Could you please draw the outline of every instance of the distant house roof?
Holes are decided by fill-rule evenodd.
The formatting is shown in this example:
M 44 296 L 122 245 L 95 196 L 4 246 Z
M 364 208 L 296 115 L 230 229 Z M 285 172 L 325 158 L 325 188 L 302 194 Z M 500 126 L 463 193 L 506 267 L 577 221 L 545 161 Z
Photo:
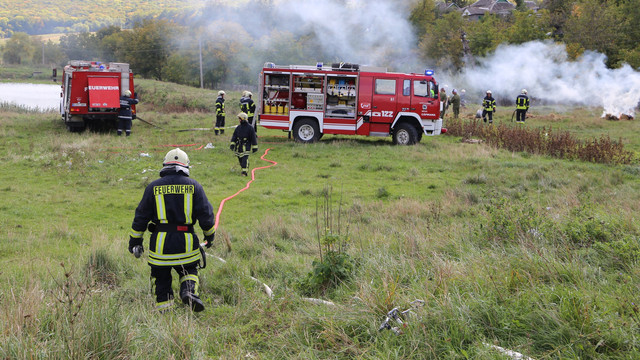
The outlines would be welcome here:
M 501 15 L 509 15 L 517 6 L 508 0 L 478 0 L 472 4 L 461 9 L 463 16 L 472 20 L 476 20 L 482 17 L 486 13 Z M 531 10 L 537 11 L 538 7 L 534 1 L 524 1 L 527 8 Z
M 454 10 L 458 11 L 461 9 L 454 3 L 447 4 L 444 0 L 438 0 L 435 5 L 439 13 L 444 13 L 449 12 Z
M 495 14 L 504 15 L 509 14 L 517 7 L 506 0 L 497 0 L 490 6 L 489 11 L 490 13 Z
M 525 1 L 525 6 L 530 10 L 536 11 L 539 10 L 539 6 L 533 1 Z

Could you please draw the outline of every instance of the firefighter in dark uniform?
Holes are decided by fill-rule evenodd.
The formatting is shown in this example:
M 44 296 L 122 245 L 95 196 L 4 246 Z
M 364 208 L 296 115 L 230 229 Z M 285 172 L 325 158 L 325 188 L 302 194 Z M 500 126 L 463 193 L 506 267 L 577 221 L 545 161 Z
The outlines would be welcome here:
M 148 262 L 151 268 L 151 277 L 155 278 L 156 308 L 160 311 L 165 311 L 173 306 L 172 269 L 179 273 L 180 291 L 180 299 L 196 312 L 204 310 L 204 305 L 199 296 L 199 281 L 197 268 L 204 253 L 194 230 L 194 223 L 197 221 L 204 234 L 205 245 L 208 249 L 213 244 L 215 233 L 215 220 L 212 206 L 208 200 L 203 188 L 197 181 L 189 178 L 189 160 L 187 154 L 177 147 L 168 152 L 164 159 L 160 177 L 148 185 L 136 210 L 130 234 L 129 251 L 137 256 L 143 249 L 143 234 L 147 228 L 151 231 Z
M 244 96 L 244 100 L 241 104 L 241 112 L 247 113 L 247 121 L 251 126 L 257 134 L 257 125 L 254 121 L 254 117 L 256 108 L 255 104 L 251 97 L 252 97 L 252 93 L 248 91 L 245 91 Z
M 494 122 L 493 121 L 493 114 L 496 110 L 496 104 L 495 100 L 492 96 L 492 94 L 491 90 L 487 90 L 486 95 L 483 100 L 482 105 L 483 106 L 482 117 L 484 122 L 487 122 L 487 115 L 490 123 Z
M 130 136 L 131 132 L 132 122 L 133 116 L 131 108 L 131 105 L 139 103 L 137 99 L 131 98 L 131 90 L 125 90 L 122 94 L 120 98 L 120 106 L 118 114 L 118 122 L 117 135 L 121 137 L 123 130 L 126 132 L 126 136 Z
M 215 103 L 216 109 L 216 121 L 214 129 L 216 135 L 220 134 L 224 134 L 225 120 L 225 109 L 224 98 L 225 92 L 221 90 L 218 92 L 218 96 Z
M 235 152 L 241 167 L 243 176 L 248 176 L 249 160 L 249 156 L 251 152 L 257 152 L 258 148 L 257 139 L 254 129 L 247 121 L 248 117 L 246 113 L 242 112 L 237 115 L 240 123 L 236 128 L 231 138 L 230 149 Z
M 248 91 L 243 91 L 242 95 L 239 101 L 240 106 L 240 110 L 241 112 L 243 108 L 245 103 L 247 100 L 247 95 Z
M 530 101 L 527 95 L 527 90 L 523 88 L 520 95 L 517 96 L 516 101 L 516 123 L 525 123 L 526 113 L 529 109 Z

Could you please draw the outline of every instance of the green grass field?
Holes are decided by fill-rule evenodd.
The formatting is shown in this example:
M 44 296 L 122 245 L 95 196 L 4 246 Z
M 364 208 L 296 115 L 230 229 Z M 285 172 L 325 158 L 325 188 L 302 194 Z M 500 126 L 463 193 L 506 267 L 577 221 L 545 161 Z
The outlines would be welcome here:
M 0 147 L 6 159 L 1 162 L 0 208 L 0 359 L 122 359 L 145 358 L 186 359 L 509 359 L 489 345 L 513 350 L 535 359 L 631 359 L 640 358 L 640 269 L 640 246 L 637 216 L 640 205 L 640 165 L 593 164 L 498 150 L 482 144 L 468 144 L 453 136 L 425 137 L 418 146 L 394 147 L 390 138 L 326 136 L 317 144 L 303 145 L 287 140 L 287 133 L 259 128 L 259 152 L 251 156 L 251 168 L 270 165 L 258 158 L 265 152 L 278 165 L 258 171 L 250 188 L 227 202 L 222 211 L 215 244 L 207 253 L 227 260 L 225 264 L 211 256 L 201 274 L 201 296 L 208 308 L 196 315 L 181 305 L 170 314 L 155 314 L 146 262 L 127 253 L 128 231 L 144 187 L 158 176 L 164 154 L 177 144 L 191 157 L 191 176 L 202 184 L 216 211 L 221 201 L 247 185 L 228 144 L 232 129 L 217 137 L 210 131 L 177 131 L 213 127 L 213 115 L 206 111 L 215 97 L 211 91 L 165 88 L 162 84 L 140 82 L 139 116 L 160 126 L 163 130 L 135 121 L 131 138 L 118 137 L 113 133 L 68 133 L 57 115 L 0 110 Z M 605 121 L 597 109 L 534 108 L 526 126 L 567 130 L 584 140 L 605 134 L 623 141 L 627 150 L 640 151 L 637 121 Z M 346 244 L 344 250 L 354 266 L 340 285 L 305 291 L 300 285 L 320 259 L 319 241 L 326 236 L 326 226 Z M 378 330 L 389 309 L 406 310 L 416 298 L 425 301 L 401 327 L 402 334 Z M 228 95 L 227 126 L 234 125 L 238 94 Z M 166 112 L 161 104 L 187 104 L 195 95 L 198 104 L 175 107 L 189 112 Z M 252 277 L 268 285 L 274 291 L 271 299 Z M 305 296 L 334 302 L 332 306 L 305 301 Z M 497 122 L 509 122 L 511 111 L 498 112 Z M 464 115 L 470 117 L 476 109 L 468 108 Z

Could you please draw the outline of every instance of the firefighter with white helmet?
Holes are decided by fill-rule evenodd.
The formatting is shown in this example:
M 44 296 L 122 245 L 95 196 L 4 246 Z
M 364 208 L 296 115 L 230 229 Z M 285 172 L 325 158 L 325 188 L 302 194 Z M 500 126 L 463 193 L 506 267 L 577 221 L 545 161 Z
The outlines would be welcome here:
M 516 101 L 516 122 L 522 124 L 525 122 L 526 114 L 529 108 L 530 100 L 527 94 L 527 90 L 522 88 L 521 94 L 517 96 Z
M 257 138 L 254 129 L 248 122 L 248 117 L 246 113 L 242 112 L 238 114 L 239 124 L 235 129 L 230 142 L 230 148 L 236 155 L 240 164 L 243 177 L 244 176 L 248 176 L 249 162 L 249 155 L 253 152 L 257 152 L 258 148 Z
M 136 210 L 130 233 L 129 251 L 137 256 L 143 251 L 143 235 L 147 228 L 150 232 L 148 264 L 151 268 L 151 275 L 155 280 L 156 308 L 161 312 L 173 307 L 172 268 L 179 274 L 180 289 L 179 296 L 183 303 L 189 305 L 194 312 L 204 311 L 204 304 L 199 296 L 198 265 L 204 255 L 194 228 L 196 220 L 204 235 L 205 245 L 208 249 L 213 244 L 215 233 L 215 220 L 212 206 L 208 200 L 203 188 L 197 181 L 190 178 L 189 158 L 186 153 L 178 148 L 169 151 L 165 156 L 159 178 L 148 185 Z
M 117 135 L 121 136 L 124 130 L 126 136 L 130 136 L 131 132 L 132 123 L 133 115 L 132 111 L 131 106 L 138 103 L 138 100 L 134 98 L 131 98 L 131 91 L 127 89 L 123 91 L 120 97 L 120 107 L 118 113 L 118 120 Z
M 216 120 L 214 128 L 215 135 L 224 134 L 225 120 L 225 110 L 224 97 L 226 93 L 221 90 L 218 92 L 218 96 L 215 103 L 216 109 Z
M 490 125 L 493 121 L 493 114 L 496 110 L 496 102 L 494 98 L 493 99 L 491 90 L 487 90 L 486 95 L 483 100 L 482 105 L 483 106 L 482 117 L 484 122 L 487 122 L 487 116 L 489 120 Z
M 244 98 L 243 102 L 241 98 L 241 111 L 247 115 L 247 120 L 248 124 L 252 126 L 257 134 L 257 127 L 254 121 L 254 117 L 256 108 L 254 101 L 252 99 L 252 93 L 248 91 L 243 92 Z

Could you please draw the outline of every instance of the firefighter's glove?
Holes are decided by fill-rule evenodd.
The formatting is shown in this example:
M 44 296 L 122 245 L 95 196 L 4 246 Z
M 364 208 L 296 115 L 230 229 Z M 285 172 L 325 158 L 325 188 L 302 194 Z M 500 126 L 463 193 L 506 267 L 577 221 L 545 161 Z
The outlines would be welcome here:
M 235 144 L 231 144 L 230 146 L 230 150 L 234 151 L 235 149 Z
M 140 246 L 141 250 L 140 252 L 143 252 L 143 239 L 141 238 L 135 238 L 130 236 L 128 249 L 130 253 L 134 254 L 134 247 L 136 246 Z
M 205 236 L 204 239 L 206 243 L 205 242 L 205 246 L 207 249 L 211 247 L 213 244 L 215 236 L 215 231 L 213 234 Z
M 254 153 L 258 151 L 258 148 L 253 148 L 252 151 Z

